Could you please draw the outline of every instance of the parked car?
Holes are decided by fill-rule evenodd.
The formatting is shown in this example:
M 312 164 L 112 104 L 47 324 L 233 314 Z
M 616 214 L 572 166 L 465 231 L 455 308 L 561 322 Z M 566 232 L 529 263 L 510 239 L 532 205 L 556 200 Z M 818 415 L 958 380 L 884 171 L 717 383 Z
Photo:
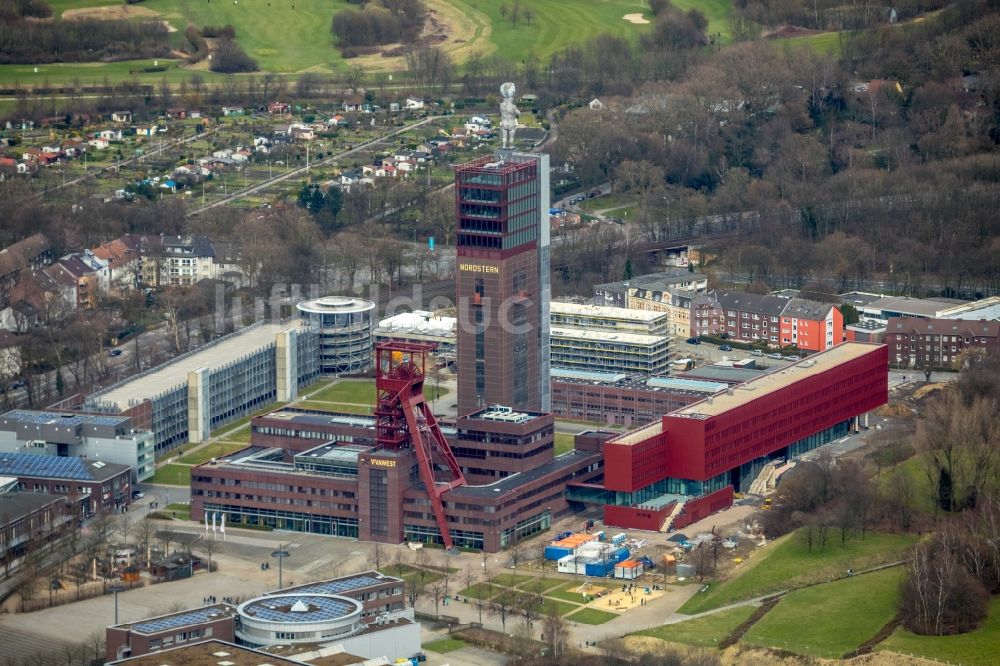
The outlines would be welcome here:
M 764 352 L 758 349 L 750 350 L 750 354 L 753 356 L 760 357 L 764 356 Z
M 116 357 L 121 356 L 123 352 L 122 351 L 121 349 L 112 349 L 110 350 L 109 351 L 109 356 L 112 357 Z
M 728 352 L 734 350 L 731 346 L 727 344 L 722 344 L 724 345 L 720 345 L 718 349 L 722 351 Z
M 686 340 L 687 344 L 697 345 L 700 344 L 700 340 L 696 337 L 691 337 L 693 338 L 689 338 Z
M 779 353 L 772 353 L 767 356 L 768 358 L 778 360 L 782 360 L 783 356 Z
M 143 498 L 144 497 L 144 493 L 140 491 L 137 490 L 132 492 L 132 499 L 134 500 L 138 500 Z
M 784 360 L 789 361 L 798 361 L 802 359 L 797 355 L 788 355 L 783 357 Z

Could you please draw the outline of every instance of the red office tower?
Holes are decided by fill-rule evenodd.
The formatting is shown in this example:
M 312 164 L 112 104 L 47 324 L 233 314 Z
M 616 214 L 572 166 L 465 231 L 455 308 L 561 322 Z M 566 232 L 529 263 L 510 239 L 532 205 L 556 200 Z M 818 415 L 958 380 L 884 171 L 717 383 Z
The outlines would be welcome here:
M 549 205 L 548 156 L 502 152 L 456 167 L 457 271 L 458 329 L 457 333 L 458 415 L 466 415 L 490 405 L 502 405 L 524 411 L 547 411 L 549 407 L 549 240 L 548 211 Z

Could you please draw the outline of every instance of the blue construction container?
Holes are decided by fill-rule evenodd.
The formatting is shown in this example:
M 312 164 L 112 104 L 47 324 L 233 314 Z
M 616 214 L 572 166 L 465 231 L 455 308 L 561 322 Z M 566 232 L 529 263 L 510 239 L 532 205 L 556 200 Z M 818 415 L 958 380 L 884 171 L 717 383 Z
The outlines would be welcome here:
M 620 548 L 613 551 L 610 556 L 610 561 L 612 565 L 623 561 L 629 558 L 629 552 L 627 548 Z
M 609 569 L 613 569 L 613 564 L 601 562 L 602 561 L 596 561 L 585 564 L 585 575 L 591 577 L 605 577 L 608 573 Z
M 557 561 L 565 556 L 573 554 L 573 550 L 574 549 L 560 546 L 550 545 L 545 548 L 544 553 L 544 559 L 552 561 Z
M 621 533 L 616 535 L 611 538 L 611 543 L 614 545 L 618 545 L 625 542 L 627 538 L 625 533 Z

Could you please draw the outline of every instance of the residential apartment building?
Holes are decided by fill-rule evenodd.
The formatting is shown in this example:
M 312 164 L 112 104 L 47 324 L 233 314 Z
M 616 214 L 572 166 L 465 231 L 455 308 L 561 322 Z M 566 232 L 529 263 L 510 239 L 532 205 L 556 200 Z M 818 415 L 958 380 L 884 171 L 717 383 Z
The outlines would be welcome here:
M 552 367 L 594 371 L 649 375 L 666 374 L 669 369 L 670 338 L 662 335 L 657 336 L 632 333 L 614 333 L 606 331 L 577 328 L 551 328 L 550 349 Z
M 623 307 L 587 305 L 554 301 L 550 305 L 550 322 L 553 327 L 582 329 L 659 336 L 669 335 L 668 317 L 665 312 L 639 311 Z
M 844 341 L 843 317 L 838 308 L 832 304 L 773 295 L 761 295 L 742 292 L 712 292 L 696 296 L 691 303 L 691 336 L 707 335 L 728 337 L 735 341 L 747 343 L 762 342 L 773 348 L 793 346 L 806 351 L 823 351 Z
M 1000 355 L 1000 321 L 981 321 L 894 317 L 889 319 L 885 333 L 885 338 L 891 364 L 898 367 L 935 368 L 954 368 L 957 360 L 964 351 L 972 349 L 981 349 Z
M 668 331 L 670 335 L 687 338 L 690 334 L 691 322 L 690 314 L 692 300 L 701 292 L 686 289 L 670 288 L 660 291 L 640 287 L 628 286 L 626 306 L 633 309 L 663 313 L 668 316 Z
M 53 259 L 53 250 L 50 242 L 44 235 L 39 233 L 20 241 L 0 250 L 0 308 L 4 308 L 11 304 L 10 293 L 22 273 L 27 271 L 40 269 L 50 264 Z
M 130 417 L 26 410 L 12 410 L 0 416 L 0 453 L 30 452 L 39 455 L 62 457 L 81 457 L 124 465 L 132 469 L 132 483 L 141 482 L 152 477 L 156 469 L 152 431 L 134 428 Z
M 627 302 L 630 288 L 647 290 L 650 301 L 656 302 L 660 300 L 655 295 L 672 289 L 683 291 L 701 292 L 707 290 L 707 275 L 691 272 L 686 268 L 674 268 L 656 273 L 636 276 L 630 279 L 597 285 L 593 287 L 595 304 L 619 307 L 630 307 Z M 655 310 L 655 308 L 648 307 L 643 309 Z

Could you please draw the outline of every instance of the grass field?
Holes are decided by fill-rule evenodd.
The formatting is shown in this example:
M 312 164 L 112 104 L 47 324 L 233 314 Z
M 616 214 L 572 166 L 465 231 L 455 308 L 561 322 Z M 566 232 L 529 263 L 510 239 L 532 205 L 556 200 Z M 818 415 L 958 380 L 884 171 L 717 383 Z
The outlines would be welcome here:
M 949 663 L 958 663 L 970 666 L 987 666 L 997 663 L 997 647 L 1000 643 L 1000 597 L 993 597 L 990 603 L 990 612 L 984 625 L 975 631 L 966 634 L 954 636 L 921 636 L 899 628 L 891 636 L 877 646 L 876 650 L 887 650 L 910 654 Z
M 557 588 L 563 584 L 563 580 L 543 578 L 533 578 L 532 580 L 519 585 L 519 589 L 538 594 L 545 594 L 550 590 Z
M 760 551 L 729 580 L 711 584 L 708 592 L 695 595 L 678 610 L 682 613 L 693 614 L 719 607 L 736 601 L 753 598 L 784 589 L 792 588 L 806 583 L 830 580 L 843 575 L 849 567 L 859 571 L 872 566 L 900 559 L 903 552 L 917 538 L 886 534 L 868 534 L 865 539 L 855 538 L 848 540 L 845 549 L 832 536 L 824 551 L 819 551 L 815 546 L 811 554 L 795 532 L 777 539 Z
M 558 600 L 544 598 L 541 612 L 544 614 L 549 614 L 554 612 L 555 614 L 563 616 L 580 609 L 580 605 Z
M 490 598 L 496 590 L 496 589 L 486 583 L 479 582 L 458 592 L 459 596 L 472 598 L 481 600 Z
M 742 606 L 710 615 L 680 623 L 665 625 L 637 632 L 633 635 L 649 636 L 666 641 L 701 647 L 714 647 L 754 613 L 756 608 L 752 606 Z
M 468 644 L 459 639 L 451 638 L 443 638 L 426 643 L 421 646 L 426 650 L 441 653 L 446 653 L 466 647 Z
M 501 574 L 494 577 L 492 581 L 495 585 L 499 585 L 507 587 L 515 587 L 523 583 L 530 582 L 533 578 L 529 576 L 511 574 Z
M 818 53 L 834 56 L 840 56 L 842 49 L 842 34 L 838 32 L 824 32 L 816 34 L 794 37 L 774 42 L 779 45 L 784 44 L 794 47 L 806 46 Z
M 190 474 L 191 468 L 189 465 L 175 464 L 171 463 L 158 467 L 150 483 L 157 484 L 184 486 L 190 486 Z
M 373 408 L 369 406 L 347 403 L 343 403 L 321 402 L 308 400 L 295 403 L 294 407 L 324 411 L 367 415 L 371 414 Z
M 747 643 L 768 646 L 814 656 L 835 659 L 856 648 L 875 635 L 896 614 L 900 583 L 903 573 L 902 568 L 894 568 L 795 591 L 789 594 L 748 631 L 742 640 Z
M 375 384 L 373 380 L 343 380 L 316 391 L 308 394 L 308 400 L 319 401 L 373 405 L 376 398 Z
M 556 456 L 572 450 L 574 441 L 574 435 L 567 433 L 562 433 L 556 432 L 554 436 L 554 452 Z
M 261 71 L 290 75 L 303 73 L 341 71 L 357 64 L 367 71 L 405 69 L 403 57 L 387 58 L 376 55 L 346 61 L 335 47 L 329 28 L 333 13 L 350 5 L 346 0 L 297 0 L 293 3 L 249 0 L 239 3 L 199 0 L 147 0 L 139 6 L 144 10 L 157 13 L 177 31 L 170 34 L 173 46 L 184 46 L 183 33 L 187 25 L 233 25 L 243 49 L 258 61 Z M 487 57 L 496 53 L 514 62 L 534 57 L 542 60 L 569 45 L 584 43 L 604 31 L 634 39 L 650 27 L 646 24 L 635 24 L 622 19 L 627 14 L 639 14 L 651 19 L 647 0 L 531 0 L 529 21 L 522 16 L 515 25 L 508 17 L 500 17 L 500 5 L 511 5 L 504 0 L 424 0 L 436 23 L 433 29 L 448 37 L 440 47 L 461 65 L 474 54 Z M 168 66 L 167 72 L 143 73 L 152 61 L 129 61 L 114 63 L 40 65 L 37 75 L 31 66 L 0 66 L 0 83 L 29 82 L 70 83 L 77 79 L 84 83 L 98 82 L 106 76 L 113 81 L 135 78 L 142 83 L 157 83 L 163 79 L 174 84 L 187 79 L 197 70 L 207 81 L 220 80 L 224 77 L 205 70 L 179 67 L 181 61 L 160 61 Z M 708 32 L 727 34 L 731 0 L 675 0 L 674 4 L 683 10 L 698 8 L 709 19 Z M 54 0 L 50 3 L 57 17 L 69 9 L 106 6 L 120 8 L 120 0 Z
M 618 617 L 616 614 L 600 610 L 589 608 L 585 608 L 567 616 L 568 620 L 582 624 L 597 625 L 605 623 Z
M 217 458 L 237 451 L 246 447 L 246 444 L 237 442 L 214 442 L 206 445 L 181 457 L 178 462 L 191 465 L 197 465 L 207 462 L 213 458 Z
M 180 520 L 190 520 L 191 509 L 190 504 L 173 503 L 166 506 L 162 511 L 165 514 Z

